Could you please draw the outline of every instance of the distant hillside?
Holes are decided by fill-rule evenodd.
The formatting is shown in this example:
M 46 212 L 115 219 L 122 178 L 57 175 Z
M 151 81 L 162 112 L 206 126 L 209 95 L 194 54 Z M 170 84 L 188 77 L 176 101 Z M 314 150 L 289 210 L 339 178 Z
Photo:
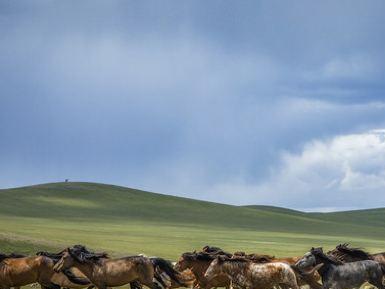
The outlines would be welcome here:
M 152 193 L 118 186 L 90 183 L 69 183 L 46 184 L 12 189 L 0 190 L 0 245 L 8 251 L 12 249 L 12 243 L 22 242 L 20 246 L 30 252 L 38 245 L 55 248 L 72 243 L 83 242 L 101 248 L 110 248 L 115 251 L 134 252 L 145 250 L 152 253 L 163 252 L 169 255 L 176 255 L 178 248 L 188 250 L 209 242 L 225 246 L 229 244 L 230 248 L 253 248 L 271 252 L 281 244 L 286 244 L 288 253 L 302 246 L 306 248 L 309 240 L 319 240 L 318 244 L 323 242 L 348 241 L 353 239 L 374 248 L 381 247 L 385 236 L 384 220 L 385 209 L 322 214 L 306 213 L 288 209 L 265 206 L 250 206 L 240 207 Z M 287 244 L 293 241 L 292 250 Z
M 294 215 L 302 216 L 306 215 L 306 213 L 301 211 L 285 208 L 273 206 L 261 205 L 248 205 L 242 207 L 248 208 L 255 209 L 259 210 L 264 211 L 274 212 L 287 214 Z
M 338 212 L 318 213 L 311 212 L 309 213 L 296 210 L 273 206 L 255 205 L 243 206 L 249 208 L 251 208 L 259 210 L 292 215 L 305 217 L 311 219 L 321 220 L 336 223 L 344 224 L 348 223 L 363 226 L 385 226 L 385 208 L 381 208 L 361 210 L 342 211 Z

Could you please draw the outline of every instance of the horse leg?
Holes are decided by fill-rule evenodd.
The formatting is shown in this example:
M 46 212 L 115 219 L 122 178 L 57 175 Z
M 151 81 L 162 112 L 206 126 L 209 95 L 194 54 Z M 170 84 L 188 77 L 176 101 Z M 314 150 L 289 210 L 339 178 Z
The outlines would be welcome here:
M 377 278 L 373 280 L 369 280 L 369 283 L 373 285 L 379 289 L 385 289 L 385 287 L 383 283 L 382 276 L 379 278 Z
M 151 289 L 163 289 L 155 282 L 154 281 L 155 277 L 152 273 L 152 277 L 151 274 L 143 274 L 138 280 L 139 283 L 144 285 L 150 288 Z
M 137 281 L 133 281 L 128 284 L 130 284 L 130 288 L 133 289 L 142 289 L 143 287 L 140 282 L 136 280 Z

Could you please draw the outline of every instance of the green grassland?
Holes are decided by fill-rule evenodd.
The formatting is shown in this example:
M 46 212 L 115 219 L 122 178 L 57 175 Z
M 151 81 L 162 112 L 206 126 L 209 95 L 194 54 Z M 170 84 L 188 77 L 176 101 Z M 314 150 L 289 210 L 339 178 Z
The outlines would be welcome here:
M 208 244 L 222 247 L 230 251 L 240 250 L 265 253 L 281 256 L 301 255 L 313 246 L 322 246 L 330 248 L 341 242 L 349 242 L 353 245 L 364 247 L 371 251 L 385 251 L 385 209 L 366 210 L 335 213 L 306 213 L 288 209 L 264 206 L 252 206 L 240 207 L 146 192 L 117 186 L 89 183 L 69 183 L 48 184 L 11 189 L 0 190 L 0 251 L 9 252 L 14 251 L 26 253 L 33 253 L 39 250 L 57 250 L 75 244 L 84 244 L 94 249 L 107 251 L 116 256 L 141 253 L 175 259 L 183 252 L 197 249 Z

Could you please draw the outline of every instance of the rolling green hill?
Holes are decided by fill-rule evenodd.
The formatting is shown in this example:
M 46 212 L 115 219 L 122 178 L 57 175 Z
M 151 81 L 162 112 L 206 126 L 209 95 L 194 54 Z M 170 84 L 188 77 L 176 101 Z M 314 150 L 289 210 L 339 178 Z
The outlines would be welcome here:
M 384 226 L 385 209 L 369 210 L 322 214 L 301 212 L 288 209 L 265 206 L 252 206 L 240 207 L 146 192 L 117 186 L 89 183 L 54 183 L 6 190 L 0 190 L 0 251 L 17 251 L 31 253 L 41 249 L 61 249 L 66 246 L 81 243 L 96 249 L 107 250 L 116 255 L 145 253 L 151 255 L 157 255 L 175 259 L 182 252 L 194 250 L 208 244 L 220 246 L 230 251 L 243 250 L 250 252 L 261 252 L 278 255 L 295 255 L 302 254 L 311 246 L 321 246 L 331 247 L 340 242 L 350 242 L 357 246 L 362 246 L 374 251 L 385 250 L 385 230 Z

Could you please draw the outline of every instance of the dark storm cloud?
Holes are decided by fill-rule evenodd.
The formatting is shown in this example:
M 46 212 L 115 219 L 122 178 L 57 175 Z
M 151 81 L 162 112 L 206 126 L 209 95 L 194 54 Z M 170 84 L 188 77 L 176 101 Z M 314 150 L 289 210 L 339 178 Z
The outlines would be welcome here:
M 2 187 L 65 179 L 86 180 L 119 184 L 168 193 L 232 203 L 271 203 L 306 208 L 331 206 L 323 202 L 318 188 L 312 204 L 297 199 L 290 203 L 282 187 L 296 182 L 286 180 L 291 176 L 294 180 L 298 174 L 285 175 L 279 168 L 293 168 L 285 159 L 286 154 L 300 157 L 315 139 L 322 142 L 361 131 L 364 139 L 372 129 L 384 127 L 384 61 L 385 39 L 382 13 L 385 7 L 383 1 L 325 1 L 321 3 L 266 1 L 225 2 L 221 1 L 139 1 L 20 1 L 2 1 L 0 5 L 0 83 L 1 87 L 0 110 L 0 183 Z M 303 190 L 309 194 L 320 184 L 315 183 Z M 266 197 L 261 188 L 275 197 Z M 282 179 L 275 179 L 272 174 L 279 174 Z M 272 185 L 269 180 L 282 186 Z

